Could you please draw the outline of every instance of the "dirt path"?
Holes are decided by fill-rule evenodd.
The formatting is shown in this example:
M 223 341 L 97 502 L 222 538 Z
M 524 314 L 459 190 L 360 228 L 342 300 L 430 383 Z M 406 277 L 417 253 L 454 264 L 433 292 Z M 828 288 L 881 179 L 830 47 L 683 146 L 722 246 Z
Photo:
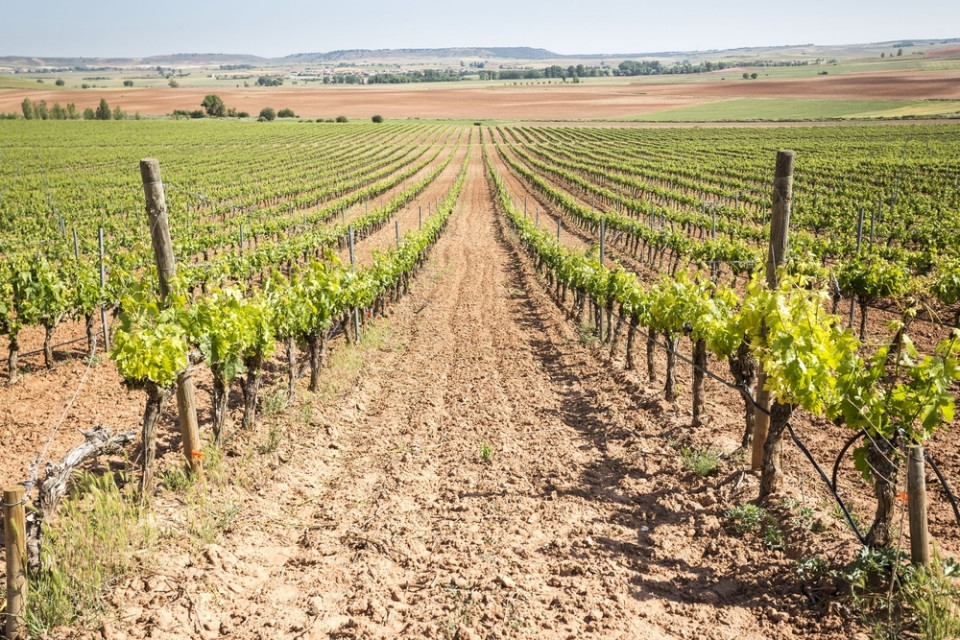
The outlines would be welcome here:
M 650 398 L 612 374 L 577 339 L 511 243 L 495 211 L 478 146 L 472 146 L 468 178 L 454 217 L 408 297 L 394 309 L 383 345 L 365 348 L 356 387 L 338 400 L 313 403 L 310 428 L 266 458 L 262 478 L 238 490 L 239 515 L 219 544 L 165 552 L 154 575 L 138 578 L 112 597 L 124 619 L 106 624 L 104 638 L 396 638 L 788 638 L 799 632 L 841 638 L 839 619 L 802 607 L 777 576 L 790 576 L 786 560 L 753 543 L 722 535 L 720 515 L 733 495 L 723 479 L 691 481 L 662 432 L 680 426 L 652 411 Z

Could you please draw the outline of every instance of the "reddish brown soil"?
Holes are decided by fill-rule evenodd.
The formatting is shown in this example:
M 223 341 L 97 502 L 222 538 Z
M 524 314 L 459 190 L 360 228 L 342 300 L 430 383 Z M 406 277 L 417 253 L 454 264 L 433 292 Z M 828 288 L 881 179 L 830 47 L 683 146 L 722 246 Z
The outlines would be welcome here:
M 386 118 L 575 120 L 625 117 L 731 97 L 865 98 L 877 99 L 960 99 L 960 71 L 929 72 L 905 71 L 856 73 L 802 79 L 742 81 L 735 70 L 726 70 L 728 78 L 695 82 L 638 82 L 629 84 L 529 85 L 470 86 L 466 83 L 453 87 L 425 85 L 399 88 L 374 86 L 308 88 L 300 87 L 216 89 L 227 106 L 256 115 L 263 107 L 291 108 L 303 118 L 331 118 L 341 115 L 365 120 L 378 113 Z M 23 98 L 76 104 L 79 109 L 95 108 L 103 96 L 112 107 L 118 105 L 129 114 L 164 115 L 178 109 L 197 110 L 210 88 L 155 89 L 51 90 L 17 90 L 0 92 L 0 112 L 19 112 Z

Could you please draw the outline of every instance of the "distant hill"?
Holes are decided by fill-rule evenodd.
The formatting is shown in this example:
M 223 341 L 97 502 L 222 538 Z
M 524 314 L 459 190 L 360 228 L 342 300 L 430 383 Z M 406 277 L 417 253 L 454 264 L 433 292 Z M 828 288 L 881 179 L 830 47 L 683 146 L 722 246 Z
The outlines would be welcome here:
M 801 44 L 702 51 L 666 51 L 641 53 L 563 54 L 532 47 L 472 47 L 340 50 L 327 52 L 299 53 L 277 58 L 268 58 L 244 54 L 200 53 L 184 53 L 136 58 L 111 58 L 12 56 L 0 57 L 0 67 L 24 70 L 153 67 L 205 67 L 228 66 L 269 67 L 363 63 L 397 63 L 404 62 L 423 65 L 455 65 L 460 61 L 467 60 L 532 62 L 536 61 L 573 62 L 592 60 L 616 61 L 625 59 L 675 61 L 679 60 L 702 61 L 769 59 L 808 59 L 814 57 L 847 59 L 878 56 L 882 50 L 902 47 L 927 55 L 956 55 L 956 45 L 960 38 L 897 40 L 879 43 L 830 45 Z
M 300 64 L 310 64 L 369 61 L 422 59 L 426 60 L 475 58 L 488 59 L 551 60 L 566 57 L 544 49 L 527 47 L 491 47 L 487 48 L 477 47 L 443 48 L 377 49 L 338 50 L 324 53 L 308 53 L 296 54 L 272 60 L 277 63 Z

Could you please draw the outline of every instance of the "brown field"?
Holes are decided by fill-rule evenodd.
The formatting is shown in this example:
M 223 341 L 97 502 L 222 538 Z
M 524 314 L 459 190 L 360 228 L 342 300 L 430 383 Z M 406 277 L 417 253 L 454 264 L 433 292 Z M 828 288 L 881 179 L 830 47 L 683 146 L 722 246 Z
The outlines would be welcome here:
M 864 99 L 960 99 L 960 71 L 924 72 L 898 70 L 866 72 L 808 78 L 762 80 L 747 82 L 737 79 L 675 82 L 563 85 L 424 85 L 408 85 L 402 88 L 373 86 L 337 87 L 226 88 L 192 87 L 150 89 L 18 90 L 0 92 L 0 112 L 19 112 L 23 97 L 54 103 L 75 103 L 79 109 L 96 107 L 101 97 L 130 114 L 165 115 L 177 109 L 198 110 L 205 95 L 216 92 L 227 106 L 256 115 L 263 107 L 291 108 L 303 118 L 331 118 L 341 114 L 353 118 L 367 118 L 377 113 L 386 118 L 570 120 L 616 118 L 651 113 L 688 105 L 741 97 Z M 739 76 L 739 70 L 726 69 L 725 76 Z

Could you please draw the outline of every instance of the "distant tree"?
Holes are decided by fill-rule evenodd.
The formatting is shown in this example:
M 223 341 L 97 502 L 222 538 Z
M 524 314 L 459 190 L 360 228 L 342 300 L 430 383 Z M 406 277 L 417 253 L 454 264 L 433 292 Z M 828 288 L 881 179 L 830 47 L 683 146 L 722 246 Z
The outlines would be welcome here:
M 82 89 L 86 89 L 90 88 L 90 85 L 86 83 L 83 83 L 81 86 Z
M 92 120 L 96 119 L 96 114 L 93 108 L 88 107 L 83 110 L 83 120 Z
M 881 54 L 881 58 L 885 58 L 885 52 L 882 52 Z
M 903 52 L 903 50 L 901 47 L 897 52 L 897 57 L 902 56 Z
M 55 81 L 55 85 L 59 87 L 61 87 L 65 85 L 65 81 L 62 79 L 58 79 Z
M 123 86 L 126 87 L 133 87 L 134 85 L 134 81 L 129 79 L 123 81 Z
M 168 86 L 171 88 L 177 88 L 179 87 L 179 83 L 176 79 L 170 78 L 168 81 Z
M 756 72 L 754 72 L 750 74 L 750 78 L 753 79 L 757 79 L 758 77 L 758 73 Z
M 55 102 L 50 110 L 50 118 L 56 120 L 64 120 L 68 119 L 67 110 L 61 106 L 58 102 Z
M 378 123 L 378 124 L 383 122 L 383 117 L 380 115 L 375 115 L 371 118 L 373 123 Z
M 256 84 L 259 86 L 281 86 L 284 80 L 282 76 L 259 76 Z
M 125 119 L 126 115 L 121 109 L 120 105 L 116 105 L 112 112 L 112 118 L 115 120 L 120 120 Z
M 35 118 L 44 120 L 49 119 L 49 113 L 45 99 L 34 103 Z
M 206 114 L 212 117 L 223 117 L 225 113 L 225 107 L 221 98 L 215 94 L 207 94 L 200 105 L 205 108 Z
M 347 117 L 343 115 L 340 115 L 336 117 L 336 122 L 339 123 L 344 123 L 348 122 L 348 121 Z
M 749 77 L 750 77 L 748 72 L 744 72 L 742 75 L 743 79 L 749 79 Z
M 275 110 L 271 107 L 265 107 L 260 111 L 258 119 L 260 121 L 272 121 L 276 118 L 276 114 Z
M 297 117 L 293 110 L 289 108 L 283 108 L 276 112 L 277 117 L 282 118 L 293 118 Z
M 34 107 L 32 101 L 28 98 L 24 98 L 21 104 L 22 113 L 25 119 L 33 119 L 35 115 Z
M 80 118 L 80 114 L 77 110 L 75 103 L 68 103 L 66 107 L 67 117 L 72 120 Z
M 99 105 L 95 113 L 98 120 L 107 120 L 111 119 L 111 111 L 105 98 L 101 98 Z

